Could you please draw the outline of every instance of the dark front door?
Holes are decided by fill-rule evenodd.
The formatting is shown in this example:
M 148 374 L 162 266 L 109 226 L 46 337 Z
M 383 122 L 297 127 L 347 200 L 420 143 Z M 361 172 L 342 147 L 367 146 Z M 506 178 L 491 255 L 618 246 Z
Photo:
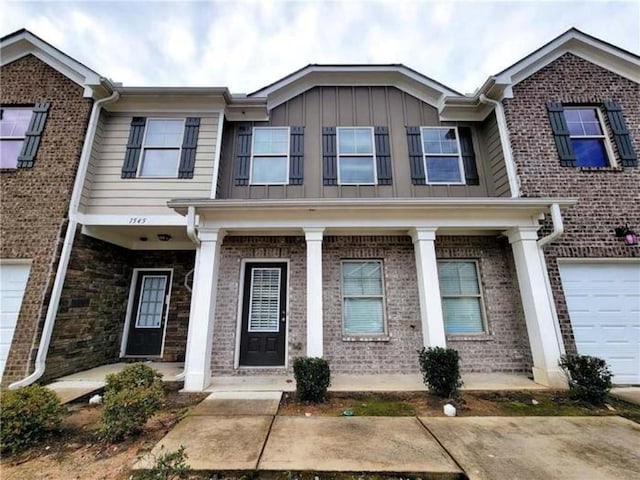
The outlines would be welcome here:
M 127 338 L 126 355 L 135 356 L 157 356 L 161 355 L 168 297 L 170 286 L 171 271 L 140 270 L 137 275 L 134 293 L 134 299 Z
M 287 264 L 279 262 L 268 263 L 246 263 L 243 290 L 242 321 L 242 327 L 240 347 L 240 366 L 284 366 L 286 334 L 286 309 L 287 301 L 286 294 Z

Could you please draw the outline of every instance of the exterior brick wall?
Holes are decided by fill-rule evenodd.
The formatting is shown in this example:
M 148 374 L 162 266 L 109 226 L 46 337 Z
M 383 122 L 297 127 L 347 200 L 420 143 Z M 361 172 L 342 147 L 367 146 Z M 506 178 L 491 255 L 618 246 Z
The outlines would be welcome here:
M 82 88 L 32 55 L 1 67 L 2 84 L 0 100 L 3 106 L 21 106 L 32 105 L 37 101 L 46 101 L 51 103 L 34 168 L 28 169 L 3 169 L 0 173 L 0 188 L 2 220 L 0 224 L 0 259 L 32 259 L 31 270 L 3 378 L 3 385 L 19 379 L 30 372 L 39 340 L 36 333 L 46 314 L 48 298 L 57 266 L 61 237 L 65 232 L 67 210 L 93 101 L 84 98 Z
M 334 373 L 418 373 L 417 352 L 422 347 L 422 336 L 414 249 L 409 236 L 326 236 L 323 241 L 324 353 Z M 306 355 L 306 246 L 303 237 L 226 237 L 222 245 L 212 357 L 212 375 L 245 375 L 290 374 L 293 357 Z M 439 258 L 478 258 L 487 310 L 488 334 L 477 337 L 448 337 L 448 344 L 461 352 L 463 372 L 489 371 L 528 372 L 532 364 L 511 249 L 506 240 L 492 237 L 437 237 L 436 251 Z M 240 287 L 242 259 L 290 259 L 289 279 L 288 368 L 248 368 L 234 369 L 234 356 L 237 342 L 238 296 Z M 383 259 L 388 341 L 360 341 L 342 340 L 341 259 Z
M 574 197 L 579 199 L 578 205 L 563 211 L 565 234 L 558 240 L 544 249 L 560 324 L 567 352 L 575 352 L 575 343 L 558 270 L 558 258 L 640 258 L 640 247 L 625 246 L 622 240 L 615 237 L 613 230 L 616 226 L 627 223 L 636 230 L 640 229 L 640 167 L 588 169 L 561 167 L 546 110 L 547 101 L 597 105 L 608 99 L 616 100 L 621 106 L 636 152 L 640 154 L 640 85 L 571 54 L 567 53 L 520 83 L 513 88 L 514 98 L 503 100 L 515 160 L 523 194 L 530 197 Z M 608 123 L 606 129 L 617 159 L 620 158 Z M 547 220 L 541 232 L 541 236 L 550 231 L 552 225 Z
M 83 235 L 78 234 L 75 240 L 62 294 L 47 361 L 45 380 L 106 364 L 120 361 L 120 350 L 134 268 L 162 268 L 173 269 L 173 274 L 163 356 L 160 361 L 184 361 L 190 306 L 190 293 L 184 284 L 185 276 L 194 266 L 194 251 L 133 251 Z

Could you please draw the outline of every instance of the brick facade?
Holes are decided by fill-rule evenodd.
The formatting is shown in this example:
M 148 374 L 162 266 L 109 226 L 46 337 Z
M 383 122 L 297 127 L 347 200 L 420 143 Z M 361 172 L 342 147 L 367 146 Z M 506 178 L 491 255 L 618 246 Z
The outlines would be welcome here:
M 417 352 L 422 347 L 422 336 L 414 249 L 409 236 L 326 236 L 323 241 L 323 263 L 324 353 L 334 373 L 418 373 Z M 292 359 L 306 353 L 306 250 L 304 237 L 226 237 L 222 243 L 212 355 L 212 375 L 290 374 Z M 474 337 L 448 337 L 448 344 L 461 352 L 463 372 L 529 372 L 532 362 L 510 246 L 505 239 L 490 237 L 438 237 L 436 243 L 437 258 L 478 258 L 487 312 L 488 334 Z M 288 344 L 289 368 L 256 369 L 248 368 L 234 369 L 237 338 L 238 312 L 242 259 L 289 259 L 289 289 Z M 381 259 L 383 263 L 388 338 L 384 341 L 363 341 L 343 340 L 342 331 L 341 259 Z
M 194 251 L 131 251 L 78 233 L 73 248 L 51 342 L 44 379 L 50 379 L 101 365 L 119 361 L 121 343 L 134 268 L 160 268 L 173 269 L 173 274 L 163 356 L 161 361 L 184 361 L 191 295 L 185 285 L 185 276 L 194 266 Z
M 560 324 L 567 352 L 575 352 L 575 344 L 558 270 L 557 258 L 611 258 L 640 257 L 640 247 L 625 246 L 622 240 L 615 237 L 612 230 L 617 226 L 627 223 L 636 230 L 640 228 L 640 167 L 585 169 L 560 166 L 546 109 L 546 103 L 553 100 L 565 103 L 598 105 L 609 98 L 621 104 L 636 152 L 640 152 L 640 88 L 638 84 L 571 54 L 567 53 L 512 88 L 515 98 L 503 100 L 514 155 L 523 195 L 530 197 L 579 197 L 578 205 L 562 212 L 566 231 L 561 238 L 544 249 Z M 608 123 L 606 129 L 617 159 L 619 155 Z M 548 221 L 540 234 L 546 234 L 551 227 Z
M 34 167 L 29 169 L 3 169 L 0 173 L 0 187 L 2 220 L 0 224 L 0 259 L 32 259 L 31 269 L 3 378 L 3 385 L 18 380 L 31 372 L 39 339 L 36 333 L 46 314 L 48 297 L 56 270 L 58 257 L 66 226 L 65 220 L 92 104 L 90 99 L 82 98 L 84 89 L 30 54 L 0 68 L 2 83 L 0 102 L 4 106 L 27 106 L 39 101 L 50 102 L 50 108 Z

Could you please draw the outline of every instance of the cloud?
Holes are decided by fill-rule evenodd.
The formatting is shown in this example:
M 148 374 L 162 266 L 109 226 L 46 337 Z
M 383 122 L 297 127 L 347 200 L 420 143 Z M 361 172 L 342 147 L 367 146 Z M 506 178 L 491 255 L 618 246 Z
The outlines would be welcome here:
M 640 44 L 640 17 L 637 2 L 521 2 L 517 3 L 461 2 L 283 2 L 156 2 L 116 3 L 112 2 L 40 3 L 8 2 L 1 2 L 0 30 L 3 35 L 19 28 L 25 27 L 96 71 L 128 85 L 209 85 L 228 86 L 234 93 L 256 90 L 309 63 L 403 63 L 459 91 L 472 92 L 489 76 L 505 68 L 572 26 L 629 50 L 638 51 Z

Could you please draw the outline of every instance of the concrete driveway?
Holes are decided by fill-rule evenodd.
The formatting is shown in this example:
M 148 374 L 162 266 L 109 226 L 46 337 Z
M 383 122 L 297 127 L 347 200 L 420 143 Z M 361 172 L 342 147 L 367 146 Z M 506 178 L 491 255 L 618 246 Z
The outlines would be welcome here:
M 612 479 L 619 480 L 640 478 L 640 425 L 619 417 L 465 417 L 452 418 L 380 417 L 276 416 L 278 401 L 273 392 L 265 392 L 257 397 L 233 399 L 224 394 L 215 394 L 192 409 L 190 414 L 161 440 L 148 455 L 137 464 L 134 469 L 149 468 L 156 455 L 185 446 L 189 464 L 194 470 L 235 472 L 260 471 L 293 472 L 365 472 L 381 474 L 411 474 L 431 478 L 507 479 L 522 480 Z

